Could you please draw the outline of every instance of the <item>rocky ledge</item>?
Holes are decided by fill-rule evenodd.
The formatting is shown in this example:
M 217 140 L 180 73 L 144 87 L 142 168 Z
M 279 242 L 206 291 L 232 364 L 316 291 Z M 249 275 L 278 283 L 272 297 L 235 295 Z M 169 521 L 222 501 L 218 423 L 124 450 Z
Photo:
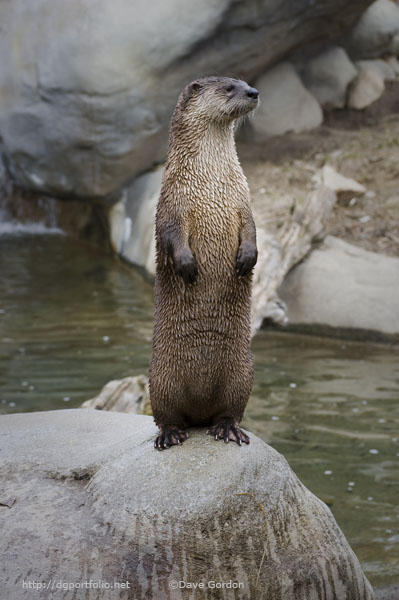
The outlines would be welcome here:
M 309 257 L 290 271 L 278 292 L 286 305 L 291 329 L 295 330 L 325 333 L 329 335 L 398 343 L 399 339 L 399 318 L 398 301 L 399 279 L 399 259 L 374 252 L 370 252 L 329 235 L 320 246 L 311 253 Z
M 326 505 L 305 488 L 280 454 L 252 434 L 248 448 L 216 442 L 200 430 L 192 430 L 184 446 L 160 453 L 152 449 L 155 429 L 151 417 L 76 409 L 3 416 L 0 422 L 1 482 L 0 490 L 1 566 L 4 598 L 17 599 L 32 598 L 31 581 L 40 584 L 40 598 L 86 598 L 168 599 L 227 598 L 281 600 L 372 600 L 374 596 L 356 558 Z M 60 589 L 60 584 L 84 584 L 89 582 L 107 584 L 124 583 L 108 597 L 104 589 L 88 588 Z M 50 586 L 58 586 L 57 593 Z

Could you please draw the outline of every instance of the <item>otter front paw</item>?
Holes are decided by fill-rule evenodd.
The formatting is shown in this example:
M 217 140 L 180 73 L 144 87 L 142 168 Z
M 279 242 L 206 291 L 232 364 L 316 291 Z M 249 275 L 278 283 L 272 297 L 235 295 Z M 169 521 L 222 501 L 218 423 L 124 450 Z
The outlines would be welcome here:
M 230 441 L 234 441 L 241 447 L 242 443 L 249 444 L 250 442 L 249 438 L 244 432 L 238 425 L 234 420 L 230 422 L 222 422 L 215 425 L 211 427 L 206 431 L 207 435 L 211 435 L 217 440 L 223 440 L 227 443 Z
M 158 450 L 162 450 L 170 448 L 173 445 L 180 445 L 188 438 L 188 434 L 184 431 L 176 426 L 166 426 L 160 428 L 160 431 L 154 443 L 154 448 Z
M 256 245 L 250 242 L 242 242 L 239 247 L 237 255 L 236 266 L 236 271 L 239 277 L 243 277 L 248 276 L 251 272 L 257 261 L 257 257 L 258 253 L 257 250 Z
M 175 254 L 173 260 L 175 271 L 177 275 L 181 276 L 186 284 L 194 283 L 197 277 L 198 273 L 198 269 L 196 261 L 193 255 L 189 249 L 185 249 L 180 252 Z

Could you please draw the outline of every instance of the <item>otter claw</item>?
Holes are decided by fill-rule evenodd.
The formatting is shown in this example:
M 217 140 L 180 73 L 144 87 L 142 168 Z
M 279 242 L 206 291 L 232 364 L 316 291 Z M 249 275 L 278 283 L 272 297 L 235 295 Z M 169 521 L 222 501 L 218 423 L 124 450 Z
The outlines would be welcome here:
M 250 442 L 249 437 L 236 425 L 232 423 L 220 423 L 208 429 L 206 433 L 209 435 L 213 435 L 216 441 L 223 439 L 227 444 L 230 441 L 234 441 L 240 446 L 242 446 L 242 443 L 249 444 Z
M 257 251 L 256 246 L 248 242 L 243 242 L 240 246 L 237 254 L 236 265 L 236 272 L 239 278 L 248 276 L 251 272 L 257 261 Z
M 174 445 L 180 445 L 188 438 L 188 434 L 182 430 L 175 427 L 168 427 L 166 428 L 161 428 L 159 434 L 156 438 L 154 444 L 154 448 L 161 451 L 162 450 L 167 449 Z
M 189 249 L 185 249 L 185 250 L 174 256 L 174 264 L 176 273 L 181 277 L 186 284 L 190 284 L 194 283 L 198 275 L 198 267 L 195 258 Z

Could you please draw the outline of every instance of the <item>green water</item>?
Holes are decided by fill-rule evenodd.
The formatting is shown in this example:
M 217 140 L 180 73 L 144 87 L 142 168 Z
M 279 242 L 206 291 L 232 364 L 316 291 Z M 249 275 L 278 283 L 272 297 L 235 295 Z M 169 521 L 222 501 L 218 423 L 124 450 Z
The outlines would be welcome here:
M 84 400 L 94 396 L 108 380 L 147 372 L 151 346 L 153 292 L 150 284 L 136 271 L 89 247 L 84 246 L 64 236 L 49 235 L 15 236 L 0 236 L 0 312 L 0 362 L 0 412 L 45 410 L 79 406 Z
M 255 385 L 245 418 L 245 426 L 283 453 L 305 485 L 328 504 L 360 560 L 367 575 L 374 585 L 399 582 L 399 416 L 398 403 L 399 375 L 398 350 L 387 346 L 359 344 L 283 334 L 260 332 L 253 341 L 256 369 Z M 133 269 L 73 240 L 57 235 L 2 235 L 0 241 L 0 413 L 77 407 L 85 400 L 95 395 L 108 380 L 146 372 L 150 356 L 152 320 L 152 285 Z
M 399 582 L 399 376 L 398 349 L 375 345 L 355 344 L 334 340 L 260 332 L 253 341 L 256 368 L 255 385 L 244 423 L 249 429 L 280 451 L 306 486 L 329 505 L 373 585 Z

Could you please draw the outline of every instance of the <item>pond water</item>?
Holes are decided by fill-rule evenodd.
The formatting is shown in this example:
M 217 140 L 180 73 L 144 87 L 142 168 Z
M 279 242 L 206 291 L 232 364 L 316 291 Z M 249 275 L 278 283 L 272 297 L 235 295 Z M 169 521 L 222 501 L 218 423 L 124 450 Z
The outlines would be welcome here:
M 244 425 L 283 454 L 306 486 L 329 505 L 374 586 L 399 582 L 399 418 L 398 401 L 399 377 L 398 348 L 363 344 L 262 331 L 253 340 L 256 370 L 253 393 L 247 409 Z M 75 407 L 96 394 L 108 380 L 147 372 L 150 357 L 153 301 L 152 285 L 136 270 L 92 248 L 60 235 L 29 235 L 21 233 L 0 235 L 0 414 Z

